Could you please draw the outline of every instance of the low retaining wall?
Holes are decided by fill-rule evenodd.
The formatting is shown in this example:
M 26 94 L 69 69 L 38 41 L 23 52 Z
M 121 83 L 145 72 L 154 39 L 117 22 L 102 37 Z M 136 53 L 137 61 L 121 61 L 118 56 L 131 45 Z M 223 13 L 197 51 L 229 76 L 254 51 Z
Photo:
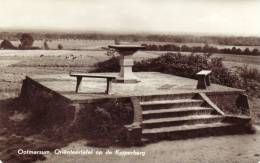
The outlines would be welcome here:
M 20 96 L 24 103 L 26 107 L 32 114 L 32 126 L 43 130 L 47 129 L 63 136 L 69 135 L 71 137 L 73 134 L 78 135 L 87 135 L 91 137 L 99 137 L 108 136 L 111 131 L 121 128 L 124 129 L 124 125 L 129 124 L 133 121 L 133 107 L 130 98 L 127 97 L 123 98 L 117 98 L 103 99 L 93 100 L 87 103 L 76 103 L 49 89 L 29 78 L 26 78 L 23 82 L 22 90 Z M 120 134 L 120 131 L 117 132 Z
M 208 93 L 207 95 L 212 101 L 214 103 L 226 114 L 239 115 L 249 115 L 249 106 L 247 96 L 242 93 L 244 92 L 217 92 L 213 93 Z
M 28 77 L 24 80 L 20 97 L 24 102 L 28 109 L 32 114 L 32 127 L 36 127 L 40 131 L 45 129 L 52 132 L 49 133 L 72 137 L 72 135 L 82 135 L 94 138 L 103 137 L 120 137 L 120 134 L 125 132 L 127 124 L 129 129 L 128 135 L 123 135 L 129 137 L 129 139 L 137 139 L 136 135 L 140 135 L 140 121 L 142 121 L 142 113 L 138 105 L 141 97 L 125 97 L 98 99 L 91 100 L 85 103 L 80 103 L 70 100 L 58 93 L 50 89 L 45 87 L 32 79 Z M 249 107 L 247 97 L 242 92 L 214 92 L 206 93 L 210 100 L 220 108 L 225 114 L 232 115 L 249 115 Z
M 63 97 L 57 93 L 43 86 L 27 77 L 23 82 L 22 88 L 19 99 L 20 98 L 27 109 L 31 114 L 30 122 L 33 124 L 29 127 L 37 128 L 41 131 L 46 129 L 55 131 L 56 132 L 64 132 L 64 127 L 68 126 L 73 121 L 74 115 L 76 111 L 74 107 L 69 100 Z

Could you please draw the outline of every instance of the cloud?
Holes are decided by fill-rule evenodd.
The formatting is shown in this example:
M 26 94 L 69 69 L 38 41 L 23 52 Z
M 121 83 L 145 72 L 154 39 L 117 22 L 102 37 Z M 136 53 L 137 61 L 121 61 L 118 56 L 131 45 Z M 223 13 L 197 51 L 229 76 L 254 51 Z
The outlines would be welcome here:
M 133 0 L 129 1 L 117 0 L 32 0 L 0 0 L 1 7 L 0 14 L 0 28 L 39 28 L 79 30 L 117 31 L 136 32 L 162 32 L 167 33 L 171 32 L 194 33 L 216 33 L 246 35 L 260 35 L 260 25 L 258 20 L 260 16 L 260 1 L 254 0 L 245 1 L 239 0 L 198 0 L 194 1 L 190 0 L 165 0 L 161 1 L 155 0 Z

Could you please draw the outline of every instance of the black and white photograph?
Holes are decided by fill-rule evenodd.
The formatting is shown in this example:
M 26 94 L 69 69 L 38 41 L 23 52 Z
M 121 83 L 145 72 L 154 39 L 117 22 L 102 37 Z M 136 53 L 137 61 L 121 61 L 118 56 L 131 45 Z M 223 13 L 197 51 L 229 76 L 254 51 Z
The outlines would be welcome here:
M 0 0 L 0 163 L 161 163 L 260 163 L 260 17 L 260 0 L 82 0 Z

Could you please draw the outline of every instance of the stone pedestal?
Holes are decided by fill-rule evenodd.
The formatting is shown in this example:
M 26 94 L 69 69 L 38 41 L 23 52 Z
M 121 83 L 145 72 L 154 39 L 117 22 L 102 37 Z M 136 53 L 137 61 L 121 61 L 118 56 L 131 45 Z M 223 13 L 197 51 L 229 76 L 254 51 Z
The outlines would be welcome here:
M 132 58 L 133 54 L 140 49 L 144 49 L 144 47 L 143 46 L 133 45 L 111 45 L 108 47 L 116 49 L 120 56 L 120 71 L 119 75 L 116 79 L 115 82 L 128 83 L 136 83 L 140 81 L 134 74 L 132 71 L 132 67 L 134 63 L 133 59 Z

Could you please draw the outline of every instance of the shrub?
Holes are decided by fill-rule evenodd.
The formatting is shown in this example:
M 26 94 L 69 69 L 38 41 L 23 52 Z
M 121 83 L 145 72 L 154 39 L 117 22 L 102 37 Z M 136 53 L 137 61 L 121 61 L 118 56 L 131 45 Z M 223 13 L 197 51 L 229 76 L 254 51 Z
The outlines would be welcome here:
M 60 44 L 58 44 L 58 49 L 61 50 L 63 49 L 63 46 Z
M 3 40 L 0 45 L 0 49 L 18 49 L 8 40 Z
M 19 49 L 31 49 L 34 41 L 33 37 L 29 34 L 27 33 L 23 33 L 25 34 L 22 34 L 20 39 L 21 45 L 20 44 Z
M 43 46 L 45 50 L 49 50 L 50 49 L 46 40 L 45 39 Z
M 143 61 L 135 63 L 134 70 L 135 71 L 155 71 L 170 74 L 172 74 L 185 77 L 194 78 L 195 78 L 195 74 L 199 71 L 203 69 L 209 69 L 209 65 L 206 56 L 192 55 L 188 56 L 182 55 L 179 53 L 166 53 L 164 55 L 154 59 L 143 60 Z
M 235 74 L 230 71 L 223 65 L 222 58 L 212 58 L 210 62 L 210 68 L 212 71 L 212 73 L 211 80 L 215 83 L 232 87 L 241 88 L 242 88 L 242 84 L 240 79 L 238 75 Z
M 254 80 L 258 81 L 259 79 L 259 74 L 257 69 L 253 68 L 249 68 L 248 65 L 244 65 L 246 66 L 240 67 L 238 68 L 239 74 L 242 78 L 244 80 Z
M 212 46 L 210 46 L 207 44 L 206 43 L 204 47 L 200 46 L 190 46 L 184 45 L 180 46 L 173 44 L 158 45 L 154 44 L 141 44 L 146 47 L 145 50 L 154 51 L 183 51 L 197 53 L 222 53 L 227 54 L 246 55 L 260 55 L 260 53 L 258 49 L 254 48 L 251 52 L 249 48 L 247 48 L 243 51 L 239 48 L 235 47 L 229 48 L 220 48 Z
M 114 56 L 109 59 L 105 61 L 101 62 L 99 62 L 94 65 L 97 68 L 92 72 L 118 72 L 120 69 L 119 61 L 119 57 L 118 56 L 116 57 Z
M 225 85 L 227 86 L 241 88 L 241 82 L 238 75 L 234 74 L 226 68 L 224 66 L 221 58 L 216 58 L 210 59 L 209 56 L 211 55 L 183 55 L 179 53 L 167 53 L 157 58 L 155 58 L 139 61 L 141 62 L 135 62 L 133 69 L 133 71 L 153 71 L 165 73 L 195 79 L 196 77 L 196 73 L 203 69 L 212 69 L 212 81 L 215 83 Z M 118 57 L 113 57 L 105 61 L 96 64 L 95 72 L 117 72 L 120 70 L 119 59 Z
M 81 110 L 79 123 L 81 129 L 87 136 L 92 137 L 98 138 L 105 137 L 114 137 L 119 136 L 120 132 L 120 130 L 122 130 L 124 125 L 129 124 L 133 121 L 133 111 L 131 103 L 129 98 L 119 98 L 121 99 L 117 99 L 110 101 L 105 102 L 101 104 L 88 106 L 88 107 L 92 109 Z

